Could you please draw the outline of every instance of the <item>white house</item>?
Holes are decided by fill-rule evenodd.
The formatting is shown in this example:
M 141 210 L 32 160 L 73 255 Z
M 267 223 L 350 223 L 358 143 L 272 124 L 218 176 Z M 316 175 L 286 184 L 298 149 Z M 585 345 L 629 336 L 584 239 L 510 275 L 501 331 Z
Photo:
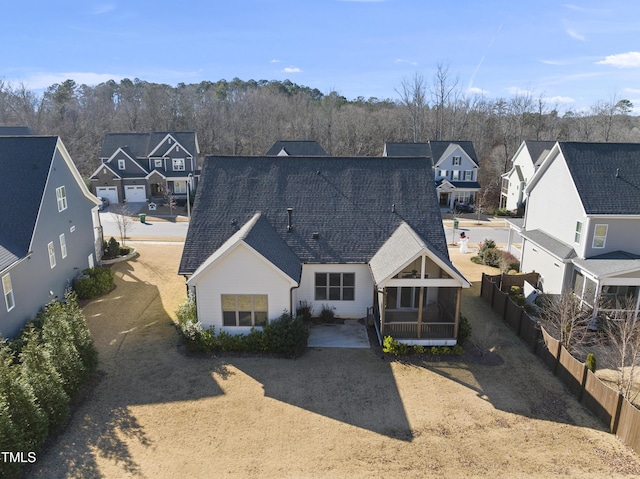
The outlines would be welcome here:
M 356 318 L 374 316 L 381 336 L 390 335 L 408 343 L 432 345 L 453 345 L 456 341 L 461 289 L 470 285 L 449 259 L 429 158 L 423 157 L 383 158 L 340 158 L 321 156 L 212 157 L 206 157 L 179 270 L 186 278 L 189 290 L 195 293 L 199 321 L 203 324 L 234 333 L 248 332 L 251 327 L 258 327 L 288 311 L 295 311 L 301 303 L 311 304 L 317 313 L 323 306 L 333 308 L 338 318 Z
M 532 177 L 539 165 L 556 143 L 552 141 L 538 141 L 524 140 L 514 155 L 512 161 L 512 168 L 501 176 L 501 187 L 500 208 L 504 208 L 511 211 L 520 209 L 524 207 L 525 199 L 524 191 L 528 182 Z
M 541 276 L 540 288 L 549 293 L 558 294 L 568 290 L 573 291 L 583 303 L 598 310 L 616 309 L 621 299 L 634 300 L 636 315 L 640 304 L 640 244 L 637 239 L 640 234 L 640 144 L 586 143 L 557 142 L 526 186 L 527 204 L 524 224 L 521 234 L 523 238 L 521 265 L 523 271 L 537 271 Z

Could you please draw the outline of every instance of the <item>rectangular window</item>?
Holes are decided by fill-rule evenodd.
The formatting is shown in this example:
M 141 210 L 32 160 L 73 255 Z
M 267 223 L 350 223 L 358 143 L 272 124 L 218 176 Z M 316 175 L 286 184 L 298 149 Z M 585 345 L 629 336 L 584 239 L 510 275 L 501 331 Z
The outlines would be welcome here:
M 67 205 L 66 190 L 64 186 L 63 186 L 56 188 L 56 194 L 58 210 L 59 212 L 63 211 L 67 209 Z
M 596 224 L 594 229 L 593 244 L 592 243 L 593 248 L 604 248 L 606 243 L 606 239 L 608 227 L 608 225 L 604 224 Z
M 118 162 L 118 169 L 120 170 L 124 170 L 126 166 L 125 164 L 125 160 L 123 159 L 119 159 Z
M 163 165 L 163 160 L 161 159 L 155 159 L 154 162 L 154 166 L 157 168 L 161 168 Z
M 394 310 L 397 309 L 410 309 L 414 310 L 419 308 L 420 292 L 420 287 L 388 287 L 385 289 L 386 295 L 386 309 Z M 426 307 L 427 303 L 426 299 L 427 295 L 427 288 L 423 288 L 423 307 Z
M 5 301 L 7 311 L 11 311 L 15 306 L 14 298 L 11 281 L 10 274 L 7 274 L 2 277 L 2 282 Z
M 55 243 L 52 242 L 48 243 L 48 253 L 49 257 L 50 267 L 53 268 L 56 266 L 56 261 L 54 244 Z
M 446 171 L 448 170 L 441 170 L 440 172 L 440 176 L 443 177 L 447 177 L 448 172 Z
M 452 180 L 459 180 L 460 172 L 459 170 L 453 170 L 452 173 Z
M 315 273 L 315 300 L 347 301 L 351 301 L 355 299 L 355 273 Z
M 458 156 L 454 156 L 453 159 L 453 164 L 454 166 L 461 165 L 461 157 Z
M 176 181 L 173 183 L 174 187 L 174 193 L 177 194 L 187 194 L 186 181 Z
M 61 254 L 62 258 L 66 258 L 67 254 L 66 240 L 65 237 L 64 233 L 59 236 L 61 250 Z
M 174 159 L 172 160 L 173 170 L 176 171 L 184 171 L 185 169 L 185 160 L 183 159 Z
M 467 181 L 473 181 L 473 170 L 465 170 L 464 175 L 464 180 Z
M 267 295 L 230 295 L 222 294 L 221 298 L 223 318 L 223 326 L 242 326 L 247 327 L 258 326 L 262 326 L 267 323 L 268 307 Z
M 576 225 L 574 240 L 575 243 L 579 244 L 581 240 L 582 228 L 582 222 L 578 221 L 577 220 Z

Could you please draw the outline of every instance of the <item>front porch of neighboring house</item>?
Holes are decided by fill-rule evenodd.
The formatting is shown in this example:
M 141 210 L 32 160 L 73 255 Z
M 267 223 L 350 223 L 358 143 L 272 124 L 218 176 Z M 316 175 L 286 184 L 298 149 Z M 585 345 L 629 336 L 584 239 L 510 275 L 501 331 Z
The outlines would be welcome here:
M 461 288 L 458 282 L 441 269 L 436 277 L 424 271 L 424 264 L 420 264 L 422 257 L 415 261 L 377 290 L 377 301 L 373 308 L 379 337 L 390 336 L 406 344 L 415 345 L 436 346 L 455 345 L 458 331 L 458 320 L 460 313 Z

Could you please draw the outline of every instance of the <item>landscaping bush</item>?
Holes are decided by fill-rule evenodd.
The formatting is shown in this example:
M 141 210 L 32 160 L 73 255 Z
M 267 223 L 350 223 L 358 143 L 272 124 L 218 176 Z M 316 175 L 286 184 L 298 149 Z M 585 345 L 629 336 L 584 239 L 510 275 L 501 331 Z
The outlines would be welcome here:
M 120 254 L 120 244 L 115 238 L 111 237 L 108 242 L 106 241 L 103 242 L 103 259 L 113 259 L 117 258 Z
M 596 371 L 596 358 L 595 354 L 591 353 L 588 353 L 585 362 L 586 367 L 592 372 L 595 373 Z
M 83 383 L 97 369 L 97 354 L 84 318 L 78 305 L 75 293 L 67 292 L 64 302 L 56 301 L 49 303 L 36 319 L 27 324 L 19 337 L 6 344 L 0 343 L 0 451 L 36 452 L 49 434 L 61 428 L 68 418 L 70 399 L 76 394 Z M 21 464 L 0 461 L 0 477 L 19 477 Z
M 458 329 L 457 344 L 462 347 L 465 343 L 471 336 L 472 328 L 468 320 L 464 315 L 460 314 Z
M 254 327 L 246 334 L 231 334 L 225 331 L 221 331 L 216 335 L 213 327 L 204 331 L 197 317 L 197 310 L 194 296 L 190 294 L 185 302 L 181 304 L 176 313 L 178 320 L 177 327 L 189 350 L 201 352 L 241 352 L 273 354 L 289 358 L 297 357 L 303 353 L 306 348 L 309 334 L 308 326 L 301 316 L 293 317 L 287 312 L 283 313 L 280 317 L 269 322 L 260 329 Z
M 320 318 L 321 322 L 326 323 L 333 323 L 335 320 L 335 307 L 330 306 L 325 304 L 323 304 L 319 318 Z
M 383 342 L 383 352 L 397 356 L 401 355 L 405 355 L 409 354 L 410 350 L 409 346 L 405 344 L 400 342 L 394 338 L 390 336 L 385 336 Z
M 111 290 L 114 285 L 114 273 L 110 268 L 98 267 L 88 268 L 82 271 L 83 275 L 74 281 L 74 288 L 77 294 L 80 299 L 89 299 L 105 293 Z
M 296 316 L 302 317 L 305 322 L 310 322 L 313 316 L 313 305 L 306 301 L 300 301 L 299 306 L 296 310 Z

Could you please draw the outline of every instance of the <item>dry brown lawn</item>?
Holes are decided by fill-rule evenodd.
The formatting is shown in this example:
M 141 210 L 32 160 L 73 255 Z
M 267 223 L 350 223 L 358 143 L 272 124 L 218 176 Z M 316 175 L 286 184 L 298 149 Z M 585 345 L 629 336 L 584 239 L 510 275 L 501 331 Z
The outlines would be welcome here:
M 451 251 L 454 261 L 476 284 L 464 297 L 463 310 L 476 329 L 476 338 L 501 355 L 505 362 L 497 367 L 446 361 L 412 364 L 382 359 L 371 350 L 311 349 L 299 360 L 240 357 L 201 358 L 182 355 L 172 320 L 176 308 L 185 296 L 184 280 L 176 275 L 182 244 L 136 244 L 141 257 L 115 266 L 117 289 L 83 308 L 100 353 L 102 379 L 74 415 L 68 428 L 39 459 L 29 478 L 308 478 L 541 477 L 632 477 L 640 474 L 639 458 L 612 435 L 567 393 L 561 384 L 491 312 L 478 295 L 478 267 L 469 261 L 470 256 Z

